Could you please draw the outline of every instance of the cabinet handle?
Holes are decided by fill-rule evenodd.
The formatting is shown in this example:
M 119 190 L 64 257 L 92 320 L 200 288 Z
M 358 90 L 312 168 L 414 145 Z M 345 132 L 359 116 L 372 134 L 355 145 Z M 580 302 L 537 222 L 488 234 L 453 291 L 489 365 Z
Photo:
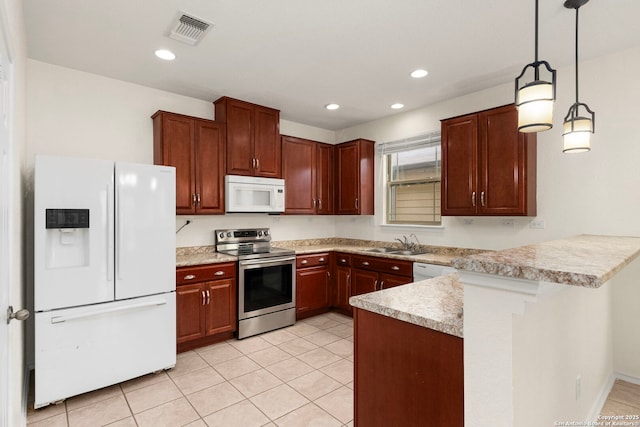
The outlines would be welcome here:
M 381 281 L 380 284 L 380 290 L 383 290 L 384 288 L 384 281 Z
M 197 200 L 196 195 L 195 193 L 192 193 L 192 205 L 196 206 L 195 205 L 197 204 Z
M 481 206 L 484 207 L 485 205 L 485 193 L 483 190 L 481 193 Z
M 365 261 L 361 263 L 363 264 L 361 265 L 368 266 L 370 265 L 369 262 Z
M 302 264 L 304 265 L 308 263 L 308 261 L 306 260 L 302 260 L 301 263 Z
M 192 274 L 190 274 L 185 276 L 184 275 L 184 280 L 192 280 L 196 278 L 196 276 Z
M 202 292 L 201 290 L 202 298 L 202 305 L 204 306 L 206 305 L 206 301 L 205 292 L 204 289 Z
M 260 160 L 256 158 L 255 160 L 256 162 L 256 167 L 254 168 L 258 169 L 260 168 L 259 161 Z
M 323 257 L 318 260 L 320 262 L 325 262 L 325 258 Z
M 472 206 L 475 207 L 476 205 L 476 192 L 474 192 L 476 191 L 472 192 L 472 197 L 471 195 L 472 202 Z
M 394 265 L 394 266 L 391 267 L 392 270 L 396 271 L 400 270 L 400 267 Z
M 322 209 L 322 203 L 321 199 L 318 199 L 318 208 L 321 209 Z
M 355 208 L 358 209 L 358 198 L 356 198 L 355 201 Z
M 207 289 L 206 292 L 206 298 L 207 296 L 206 304 L 207 306 L 210 302 L 210 290 Z
M 341 259 L 340 262 L 344 264 L 345 262 L 346 264 L 346 259 Z
M 313 208 L 315 209 L 317 205 L 317 201 L 316 199 L 312 199 Z
M 197 193 L 197 205 L 200 205 L 201 204 L 201 200 L 200 193 Z
M 377 279 L 374 283 L 374 290 L 378 290 L 378 281 Z
M 251 161 L 251 168 L 254 169 L 255 169 L 255 158 L 252 158 Z
M 221 271 L 217 271 L 214 273 L 217 277 L 218 276 L 224 275 L 224 271 L 220 270 Z

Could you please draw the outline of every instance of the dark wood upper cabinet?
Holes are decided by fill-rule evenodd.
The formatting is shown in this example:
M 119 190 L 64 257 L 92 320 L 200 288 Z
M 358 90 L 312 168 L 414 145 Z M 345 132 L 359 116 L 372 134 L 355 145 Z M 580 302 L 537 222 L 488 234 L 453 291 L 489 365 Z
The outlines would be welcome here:
M 227 97 L 222 97 L 214 102 L 216 120 L 226 123 L 227 156 L 226 173 L 235 175 L 254 176 L 281 178 L 281 146 L 279 128 L 279 110 L 274 109 Z
M 221 123 L 164 111 L 158 111 L 152 116 L 154 129 L 154 164 L 176 167 L 176 214 L 224 214 L 224 175 L 225 153 L 225 125 Z
M 287 136 L 282 136 L 282 173 L 286 183 L 285 206 L 285 214 L 333 214 L 333 146 L 305 139 Z
M 374 141 L 358 139 L 337 145 L 336 150 L 335 188 L 336 192 L 335 213 L 350 215 L 374 215 Z
M 508 105 L 442 121 L 442 216 L 472 216 L 476 215 L 511 216 L 536 216 L 536 133 L 520 133 L 517 129 L 517 111 L 513 105 Z

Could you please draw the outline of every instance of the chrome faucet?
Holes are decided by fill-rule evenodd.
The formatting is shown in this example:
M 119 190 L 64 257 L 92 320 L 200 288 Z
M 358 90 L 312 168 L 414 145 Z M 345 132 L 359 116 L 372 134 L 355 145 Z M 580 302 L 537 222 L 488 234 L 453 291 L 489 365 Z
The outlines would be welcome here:
M 420 248 L 420 243 L 417 237 L 414 233 L 411 233 L 409 237 L 413 237 L 415 239 L 416 243 L 410 242 L 408 237 L 404 235 L 403 234 L 402 239 L 399 238 L 395 238 L 396 241 L 400 242 L 402 249 L 406 250 L 415 251 L 419 250 Z

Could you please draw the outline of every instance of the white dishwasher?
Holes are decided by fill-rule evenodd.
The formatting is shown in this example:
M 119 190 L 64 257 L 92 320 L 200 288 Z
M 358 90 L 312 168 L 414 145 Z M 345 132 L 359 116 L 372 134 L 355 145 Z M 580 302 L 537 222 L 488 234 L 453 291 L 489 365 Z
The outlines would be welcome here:
M 456 268 L 434 264 L 430 264 L 424 263 L 414 262 L 413 267 L 413 278 L 414 282 L 425 280 L 432 278 L 457 272 Z

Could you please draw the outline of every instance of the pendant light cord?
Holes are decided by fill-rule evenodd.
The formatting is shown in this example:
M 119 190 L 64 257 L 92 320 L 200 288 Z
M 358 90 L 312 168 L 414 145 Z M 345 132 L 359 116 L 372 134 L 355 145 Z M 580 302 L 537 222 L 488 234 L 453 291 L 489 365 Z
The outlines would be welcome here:
M 535 0 L 535 64 L 538 64 L 539 60 L 538 59 L 538 0 Z M 538 66 L 534 66 L 534 71 L 535 81 L 539 80 L 539 70 Z
M 575 71 L 575 83 L 576 103 L 577 105 L 579 101 L 578 90 L 579 86 L 578 81 L 579 74 L 578 69 L 578 25 L 579 11 L 579 7 L 576 7 L 576 15 L 575 38 L 575 64 L 576 62 Z

